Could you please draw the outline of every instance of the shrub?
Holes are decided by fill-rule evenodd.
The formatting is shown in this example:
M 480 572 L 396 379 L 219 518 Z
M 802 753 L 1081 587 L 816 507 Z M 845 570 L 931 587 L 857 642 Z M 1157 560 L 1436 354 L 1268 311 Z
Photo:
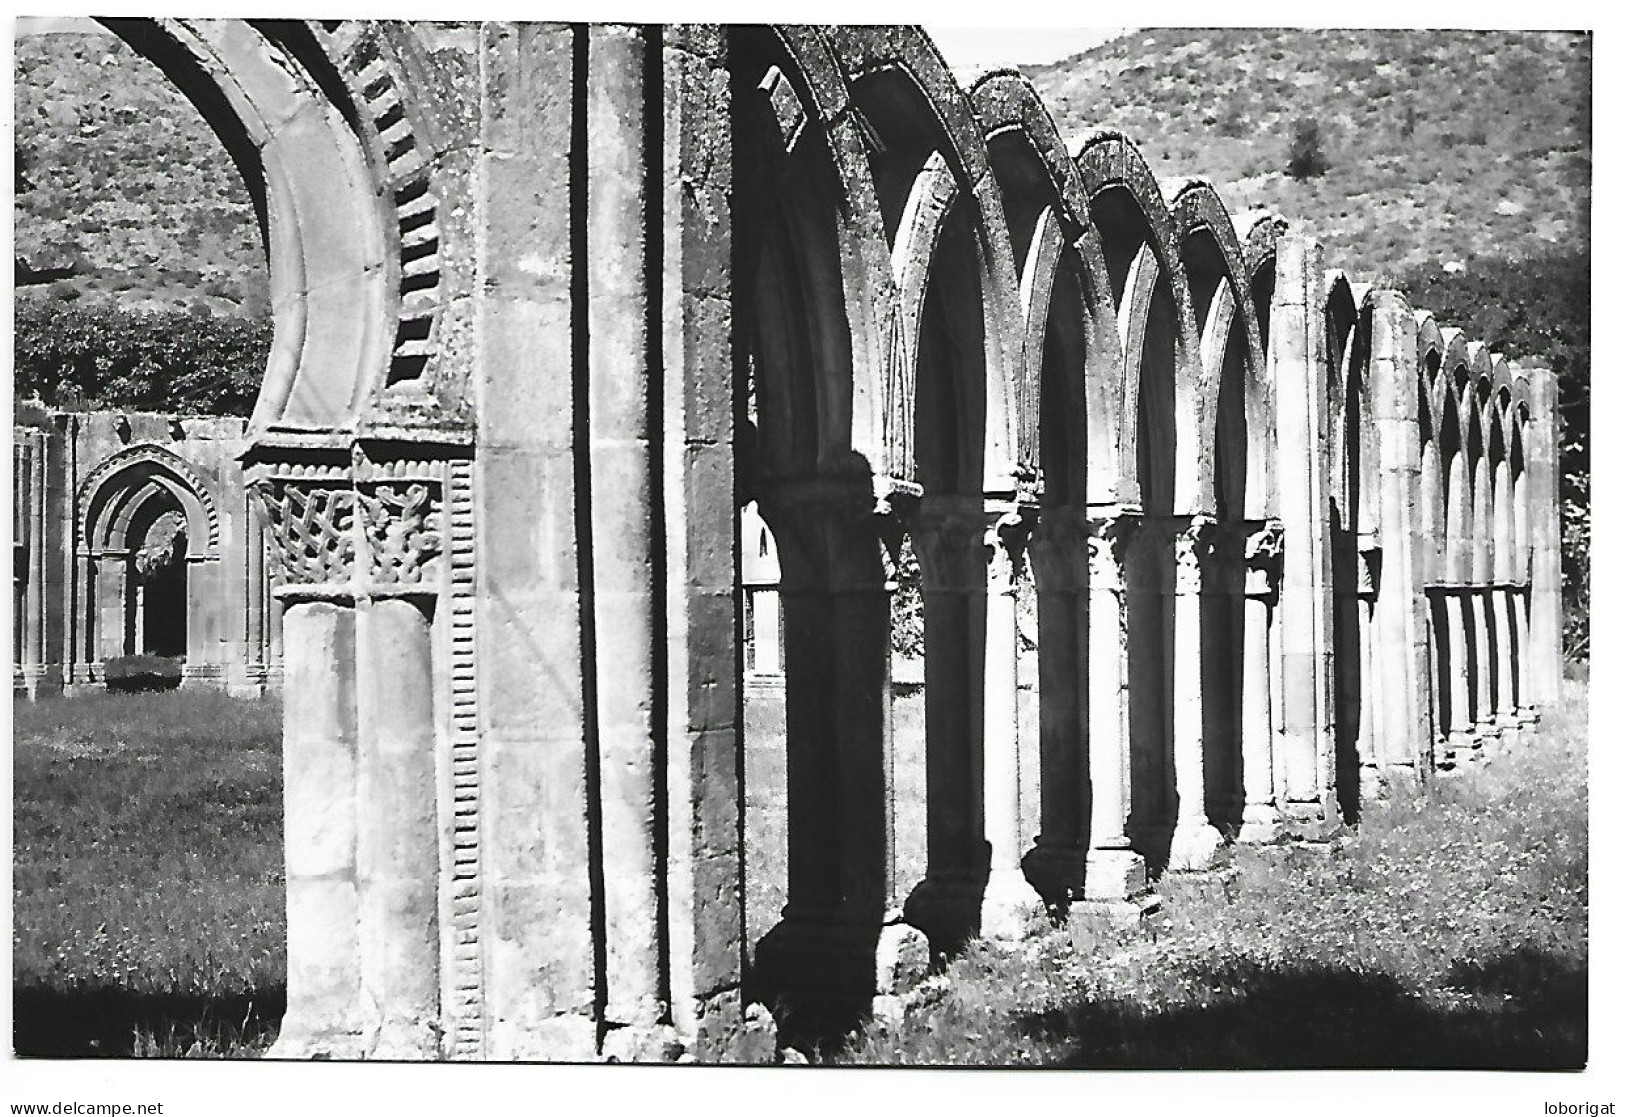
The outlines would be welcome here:
M 1323 175 L 1330 165 L 1324 153 L 1318 121 L 1311 118 L 1300 118 L 1295 124 L 1286 171 L 1294 179 L 1302 180 Z
M 179 685 L 182 673 L 181 660 L 168 657 L 142 654 L 110 658 L 105 665 L 105 680 L 109 689 L 126 692 L 171 689 Z

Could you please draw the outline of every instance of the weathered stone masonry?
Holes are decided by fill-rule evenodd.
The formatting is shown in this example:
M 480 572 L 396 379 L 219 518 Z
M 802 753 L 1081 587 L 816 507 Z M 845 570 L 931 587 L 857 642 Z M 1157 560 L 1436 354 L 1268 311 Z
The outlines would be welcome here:
M 1557 695 L 1559 657 L 1555 388 L 1549 371 L 1506 363 L 1387 292 L 1354 285 L 1277 216 L 1231 216 L 1206 182 L 1158 183 L 1126 137 L 1104 129 L 1065 142 L 1023 78 L 996 72 L 961 90 L 927 38 L 908 28 L 112 21 L 205 110 L 265 214 L 276 323 L 274 350 L 241 461 L 266 523 L 285 690 L 289 1009 L 274 1055 L 469 1059 L 752 1058 L 769 1042 L 758 1001 L 807 1020 L 858 1015 L 891 994 L 911 942 L 1014 935 L 1043 904 L 1128 918 L 1155 906 L 1154 875 L 1213 866 L 1232 841 L 1325 840 L 1387 787 L 1481 760 Z M 751 951 L 745 938 L 740 509 L 753 500 L 777 550 L 788 780 L 787 906 Z M 888 651 L 896 563 L 905 538 L 920 561 L 925 603 L 925 771 L 927 868 L 921 880 L 899 880 Z M 36 689 L 62 657 L 39 619 L 63 564 L 37 510 L 64 474 L 31 435 L 18 441 L 19 669 Z M 1030 578 L 1039 594 L 1039 803 L 1022 800 L 1015 593 Z M 756 670 L 762 660 L 765 593 L 756 595 Z

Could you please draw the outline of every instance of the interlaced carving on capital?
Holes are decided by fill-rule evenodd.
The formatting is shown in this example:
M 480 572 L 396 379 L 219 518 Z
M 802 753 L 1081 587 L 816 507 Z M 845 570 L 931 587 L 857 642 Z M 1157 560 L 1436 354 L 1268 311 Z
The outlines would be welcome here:
M 369 553 L 368 575 L 372 588 L 432 587 L 439 575 L 443 543 L 441 531 L 441 485 L 423 481 L 404 481 L 372 484 L 359 487 L 358 492 Z
M 1282 525 L 1276 521 L 1269 521 L 1261 528 L 1248 536 L 1245 547 L 1246 579 L 1245 591 L 1248 596 L 1263 597 L 1273 596 L 1277 591 L 1281 571 L 1284 535 Z
M 1124 564 L 1129 543 L 1137 523 L 1136 517 L 1120 513 L 1106 516 L 1091 516 L 1088 522 L 1088 564 L 1090 588 L 1094 591 L 1120 593 L 1124 591 Z
M 1202 592 L 1205 570 L 1214 545 L 1216 522 L 1212 517 L 1198 515 L 1192 517 L 1188 525 L 1174 537 L 1176 593 L 1195 594 Z
M 259 479 L 253 487 L 265 511 L 273 549 L 272 577 L 275 584 L 349 589 L 353 580 L 355 557 L 355 494 L 345 479 L 272 477 Z
M 1380 586 L 1382 552 L 1380 547 L 1362 547 L 1358 552 L 1359 560 L 1356 565 L 1357 593 L 1362 598 L 1373 599 L 1377 596 Z

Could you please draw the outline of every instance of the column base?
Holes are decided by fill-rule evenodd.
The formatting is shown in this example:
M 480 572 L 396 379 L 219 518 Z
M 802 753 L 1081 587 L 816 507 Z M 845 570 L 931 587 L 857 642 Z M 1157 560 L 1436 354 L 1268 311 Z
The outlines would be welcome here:
M 1520 707 L 1516 714 L 1521 726 L 1527 728 L 1531 728 L 1539 724 L 1541 717 L 1541 710 L 1537 707 L 1531 705 Z
M 1501 744 L 1505 748 L 1516 748 L 1522 743 L 1522 726 L 1517 714 L 1513 712 L 1499 715 L 1497 719 L 1497 726 Z
M 629 1025 L 611 1029 L 603 1038 L 600 1055 L 605 1062 L 630 1063 L 676 1063 L 684 1053 L 684 1046 L 676 1029 L 669 1025 Z
M 979 922 L 981 938 L 990 940 L 1015 941 L 1028 937 L 1044 920 L 1046 912 L 1043 900 L 1018 868 L 991 872 L 981 898 Z
M 1392 797 L 1399 795 L 1414 795 L 1422 789 L 1422 776 L 1418 767 L 1408 763 L 1397 763 L 1385 766 L 1382 770 L 1382 777 L 1386 795 Z
M 1366 803 L 1375 802 L 1386 798 L 1388 793 L 1383 772 L 1376 763 L 1361 764 L 1359 775 L 1359 791 L 1361 802 Z
M 1445 744 L 1445 754 L 1448 765 L 1459 767 L 1469 762 L 1469 757 L 1475 746 L 1475 742 L 1472 736 L 1468 732 L 1460 730 L 1452 730 L 1447 736 Z
M 1222 836 L 1216 828 L 1204 820 L 1200 822 L 1182 822 L 1177 825 L 1171 840 L 1168 867 L 1171 872 L 1199 872 L 1213 869 L 1224 860 L 1225 846 Z
M 1160 914 L 1162 907 L 1162 898 L 1155 892 L 1146 891 L 1136 896 L 1117 899 L 1097 899 L 1076 901 L 1068 911 L 1067 923 L 1074 941 L 1103 931 L 1113 931 L 1140 926 Z
M 492 1020 L 485 1057 L 492 1062 L 591 1062 L 597 1058 L 597 1023 L 589 1016 L 582 1013 L 566 1013 L 539 1020 Z
M 1294 842 L 1309 843 L 1326 843 L 1336 837 L 1342 829 L 1341 821 L 1332 813 L 1326 810 L 1321 803 L 1288 804 L 1285 822 L 1288 835 Z
M 1038 843 L 1023 859 L 1023 868 L 1042 900 L 1050 906 L 1064 905 L 1083 893 L 1087 850 L 1082 844 L 1046 843 L 1041 837 Z
M 951 953 L 961 948 L 981 931 L 981 909 L 987 882 L 985 878 L 970 872 L 950 874 L 945 872 L 928 872 L 927 876 L 911 891 L 904 904 L 904 916 L 907 922 L 927 934 L 934 953 Z
M 363 1039 L 360 1032 L 341 1028 L 304 1027 L 285 1017 L 277 1039 L 261 1058 L 270 1060 L 305 1061 L 315 1060 L 352 1061 L 362 1059 L 364 1051 Z
M 873 925 L 842 920 L 832 912 L 788 915 L 758 942 L 751 978 L 750 998 L 767 1006 L 775 1017 L 781 1044 L 794 1047 L 825 1046 L 839 1041 L 873 1015 L 882 929 L 878 913 Z
M 416 1061 L 436 1061 L 442 1057 L 438 1021 L 393 1020 L 380 1023 L 362 1037 L 362 1058 L 370 1060 L 407 1062 Z
M 1247 805 L 1243 812 L 1242 824 L 1237 838 L 1238 842 L 1250 844 L 1270 844 L 1281 840 L 1285 837 L 1286 829 L 1280 812 L 1273 804 Z
M 1087 855 L 1083 899 L 1087 901 L 1114 901 L 1133 899 L 1150 891 L 1145 859 L 1132 849 L 1109 849 L 1091 849 Z

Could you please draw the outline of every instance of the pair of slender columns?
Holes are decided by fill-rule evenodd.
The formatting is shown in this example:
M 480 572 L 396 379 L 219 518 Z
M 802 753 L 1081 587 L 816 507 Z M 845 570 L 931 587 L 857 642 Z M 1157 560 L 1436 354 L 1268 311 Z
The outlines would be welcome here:
M 1175 577 L 1173 611 L 1173 712 L 1174 779 L 1178 808 L 1170 849 L 1169 868 L 1176 870 L 1203 870 L 1213 867 L 1223 850 L 1223 837 L 1208 819 L 1205 772 L 1205 703 L 1207 699 L 1202 660 L 1202 597 L 1217 524 L 1210 516 L 1195 515 L 1174 537 Z
M 1278 523 L 1270 522 L 1248 537 L 1244 554 L 1245 560 L 1243 620 L 1242 741 L 1242 770 L 1244 802 L 1239 841 L 1266 844 L 1284 837 L 1285 827 L 1276 785 L 1276 745 L 1280 721 L 1279 644 L 1275 630 L 1282 547 L 1282 530 Z
M 992 938 L 1018 938 L 1030 916 L 1041 908 L 1040 898 L 1023 874 L 1018 765 L 1017 584 L 1024 565 L 1030 521 L 1015 505 L 972 498 L 928 497 L 906 519 L 921 565 L 926 640 L 927 877 L 908 898 L 906 917 L 936 942 L 951 946 L 975 934 Z
M 300 597 L 296 589 L 285 598 L 284 624 L 289 701 L 283 714 L 288 926 L 288 1010 L 273 1055 L 420 1059 L 441 1054 L 437 793 L 431 612 L 424 600 L 406 597 L 362 599 Z

